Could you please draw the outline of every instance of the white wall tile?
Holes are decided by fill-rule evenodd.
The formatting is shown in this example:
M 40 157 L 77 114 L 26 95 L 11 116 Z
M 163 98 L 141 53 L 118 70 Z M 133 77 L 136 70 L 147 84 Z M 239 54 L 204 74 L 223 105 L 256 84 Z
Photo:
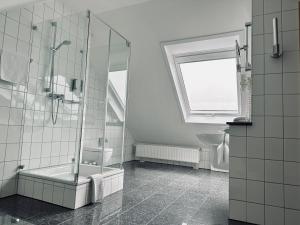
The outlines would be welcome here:
M 43 197 L 43 201 L 45 201 L 51 203 L 52 203 L 53 195 L 53 185 L 49 184 L 45 184 L 44 182 Z
M 86 203 L 86 195 L 85 197 L 86 192 L 86 188 L 82 188 L 78 190 L 77 189 L 76 193 L 75 208 L 81 207 L 85 205 Z
M 277 183 L 283 183 L 283 162 L 281 161 L 266 160 L 265 163 L 265 181 Z
M 283 56 L 283 72 L 299 72 L 300 70 L 300 66 L 299 59 L 300 61 L 299 51 L 288 51 L 290 52 L 285 52 L 285 54 Z
M 284 52 L 287 51 L 292 51 L 299 50 L 299 31 L 297 30 L 293 30 L 295 31 L 290 31 L 284 32 L 282 33 L 283 39 L 283 44 L 282 48 Z
M 265 206 L 265 225 L 280 225 L 284 224 L 284 209 L 282 208 L 269 206 Z
M 249 202 L 253 202 L 257 203 L 264 204 L 264 182 L 255 181 L 247 180 L 247 201 Z
M 230 207 L 229 214 L 230 219 L 244 221 L 246 221 L 247 210 L 246 206 L 246 202 L 233 200 L 230 200 L 229 203 Z
M 259 95 L 255 95 L 253 96 L 252 97 L 252 115 L 255 116 L 260 116 L 264 115 L 265 111 L 264 113 L 265 105 L 264 96 Z
M 283 136 L 283 117 L 273 116 L 266 116 L 265 119 L 265 137 L 273 137 L 282 138 Z
M 264 14 L 266 14 L 276 12 L 280 12 L 281 10 L 281 0 L 264 0 Z
M 290 10 L 297 9 L 299 6 L 299 1 L 297 0 L 282 0 L 282 9 L 285 10 Z
M 262 181 L 264 181 L 264 160 L 258 159 L 247 159 L 247 179 Z
M 264 138 L 247 137 L 247 158 L 255 158 L 264 159 Z
M 265 67 L 264 60 L 264 55 L 255 55 L 255 56 L 252 61 L 253 70 L 253 74 L 256 75 L 260 75 L 264 74 Z
M 25 180 L 24 179 L 20 179 L 20 178 L 19 176 L 18 183 L 18 188 L 17 192 L 19 195 L 23 195 L 24 197 L 25 193 Z
M 300 116 L 300 95 L 285 95 L 283 96 L 284 104 L 284 115 L 287 116 Z
M 13 7 L 15 8 L 11 8 L 10 10 L 7 10 L 7 17 L 10 17 L 8 18 L 15 20 L 13 21 L 19 22 L 20 12 L 20 8 L 18 7 Z
M 74 208 L 75 206 L 75 199 L 76 195 L 75 190 L 65 189 L 64 191 L 64 195 L 63 206 L 70 208 Z
M 32 197 L 33 196 L 34 182 L 30 180 L 25 180 L 25 184 L 24 191 L 25 196 L 30 197 Z
M 284 139 L 284 160 L 289 161 L 293 161 L 300 162 L 300 150 L 299 152 L 300 146 L 300 139 Z
M 265 91 L 264 90 L 265 86 L 264 81 L 264 76 L 262 75 L 253 75 L 252 78 L 252 95 L 264 95 Z
M 263 34 L 263 27 L 264 25 L 263 22 L 264 24 L 263 20 L 263 16 L 256 16 L 252 18 L 253 28 L 252 34 L 254 35 Z
M 230 177 L 237 178 L 246 178 L 246 158 L 242 158 L 230 157 L 229 167 L 229 171 Z
M 283 139 L 277 138 L 265 138 L 265 158 L 268 159 L 279 160 L 283 160 Z
M 284 117 L 284 137 L 287 138 L 300 138 L 300 117 Z
M 0 130 L 4 132 L 0 132 L 0 143 L 6 143 L 7 131 L 8 128 L 7 125 L 0 125 Z
M 53 189 L 53 203 L 59 205 L 63 205 L 64 189 L 63 187 L 54 186 Z
M 18 162 L 16 161 L 11 161 L 9 162 L 5 162 L 4 166 L 3 179 L 10 179 L 14 177 L 16 175 Z
M 261 225 L 265 224 L 264 223 L 264 205 L 257 204 L 253 203 L 247 203 L 247 222 L 256 224 Z
M 291 30 L 295 30 L 299 29 L 299 25 L 298 10 L 292 10 L 288 11 L 283 11 L 282 14 L 282 30 L 285 31 Z
M 264 11 L 264 2 L 260 0 L 252 0 L 252 15 L 255 16 L 259 15 L 263 15 Z
M 298 73 L 284 73 L 283 78 L 283 94 L 300 94 L 300 74 Z
M 283 184 L 267 183 L 265 183 L 265 204 L 274 206 L 283 207 L 284 207 L 284 189 Z
M 34 182 L 33 191 L 33 198 L 41 200 L 43 199 L 43 191 L 44 191 L 43 187 L 43 183 L 38 182 Z
M 300 220 L 300 211 L 296 210 L 289 209 L 285 209 L 285 225 L 292 225 L 297 224 Z
M 283 65 L 282 61 L 275 58 L 273 58 L 269 55 L 271 54 L 266 54 L 265 57 L 265 70 L 266 74 L 268 74 L 281 73 L 282 71 Z
M 294 162 L 284 162 L 284 183 L 287 184 L 296 185 L 300 185 L 300 163 Z
M 5 158 L 6 144 L 0 144 L 0 162 L 2 162 L 6 159 Z
M 285 207 L 287 208 L 300 210 L 300 204 L 299 206 L 300 198 L 300 188 L 299 186 L 295 186 L 285 185 L 285 189 L 284 187 L 285 193 Z
M 3 180 L 2 182 L 1 193 L 1 197 L 6 197 L 12 195 L 16 193 L 16 187 L 17 189 L 16 183 L 16 179 L 10 179 L 6 180 Z
M 262 35 L 256 35 L 252 37 L 252 53 L 256 55 L 257 54 L 264 54 L 264 36 Z
M 8 126 L 7 135 L 6 143 L 7 142 L 8 143 L 18 143 L 20 140 L 21 130 L 21 126 Z
M 0 107 L 0 124 L 7 125 L 9 121 L 9 115 L 10 109 L 7 107 Z
M 266 74 L 265 77 L 265 93 L 266 95 L 271 94 L 271 95 L 278 94 L 282 94 L 282 75 L 280 74 Z
M 229 152 L 230 156 L 241 157 L 246 157 L 246 137 L 240 137 L 230 136 L 229 146 L 230 150 Z
M 7 144 L 6 146 L 6 150 L 5 161 L 15 161 L 19 159 L 19 148 L 20 148 L 19 144 Z
M 283 109 L 282 111 L 283 106 L 282 101 L 282 95 L 265 95 L 265 115 L 278 116 L 282 116 L 283 114 Z
M 253 125 L 247 127 L 247 136 L 256 137 L 263 137 L 264 135 L 264 117 L 257 116 L 253 116 L 252 119 Z
M 229 178 L 229 199 L 240 200 L 246 200 L 246 180 L 242 179 Z
M 0 180 L 2 180 L 4 171 L 4 162 L 0 162 Z
M 6 19 L 5 33 L 9 35 L 14 38 L 17 38 L 18 36 L 18 29 L 19 25 L 18 22 L 15 21 L 9 18 Z

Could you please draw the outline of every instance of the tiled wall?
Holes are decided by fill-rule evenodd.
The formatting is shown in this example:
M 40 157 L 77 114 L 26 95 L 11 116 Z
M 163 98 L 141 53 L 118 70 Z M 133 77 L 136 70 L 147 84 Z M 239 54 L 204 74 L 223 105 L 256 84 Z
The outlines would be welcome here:
M 0 48 L 32 58 L 27 86 L 13 85 L 0 81 L 0 197 L 16 193 L 16 175 L 18 165 L 25 165 L 25 169 L 42 167 L 70 162 L 78 146 L 77 137 L 79 129 L 80 113 L 79 105 L 61 104 L 56 125 L 52 126 L 50 101 L 43 90 L 46 76 L 49 72 L 50 57 L 49 53 L 52 37 L 51 20 L 57 21 L 57 44 L 66 39 L 72 42 L 70 46 L 63 46 L 56 56 L 55 66 L 55 74 L 61 74 L 55 78 L 56 92 L 65 94 L 66 98 L 76 100 L 77 96 L 69 92 L 69 82 L 71 78 L 81 79 L 82 73 L 81 68 L 84 64 L 80 50 L 84 50 L 85 40 L 86 18 L 80 15 L 72 15 L 71 11 L 56 1 L 46 1 L 15 8 L 0 12 Z M 36 30 L 32 30 L 32 24 L 36 26 Z
M 300 70 L 298 0 L 253 0 L 253 88 L 253 126 L 243 127 L 231 127 L 230 132 L 230 218 L 256 224 L 275 225 L 294 225 L 300 223 L 300 122 Z M 279 21 L 279 36 L 280 46 L 283 50 L 283 57 L 276 59 L 271 58 L 270 54 L 272 50 L 272 17 L 277 17 Z

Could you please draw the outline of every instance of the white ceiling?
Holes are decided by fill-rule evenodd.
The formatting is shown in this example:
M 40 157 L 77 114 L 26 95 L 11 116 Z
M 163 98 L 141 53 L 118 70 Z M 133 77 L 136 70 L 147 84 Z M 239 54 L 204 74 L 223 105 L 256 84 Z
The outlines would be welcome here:
M 95 14 L 117 9 L 129 6 L 146 2 L 151 0 L 61 0 L 59 1 L 63 2 L 68 5 L 72 8 L 76 10 L 81 11 L 88 9 L 92 10 Z M 0 9 L 4 9 L 36 1 L 47 1 L 45 0 L 0 0 Z
M 34 0 L 0 0 L 0 9 L 5 9 L 19 5 L 25 4 L 31 2 L 36 1 Z
M 104 13 L 99 16 L 131 41 L 132 45 L 132 52 L 130 66 L 128 117 L 127 121 L 128 127 L 137 141 L 151 143 L 193 146 L 198 146 L 199 144 L 196 134 L 216 132 L 220 128 L 213 125 L 199 124 L 187 124 L 183 121 L 173 82 L 167 66 L 164 60 L 160 42 L 166 41 L 176 40 L 226 32 L 245 28 L 243 25 L 251 19 L 251 0 L 228 0 L 224 1 L 216 0 L 153 0 L 142 4 L 136 5 Z

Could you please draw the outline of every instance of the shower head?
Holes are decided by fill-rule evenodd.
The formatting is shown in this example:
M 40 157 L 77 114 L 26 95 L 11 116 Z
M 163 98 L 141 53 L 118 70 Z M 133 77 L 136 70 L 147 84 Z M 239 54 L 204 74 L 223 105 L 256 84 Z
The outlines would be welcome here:
M 68 40 L 64 40 L 63 42 L 59 44 L 56 48 L 53 49 L 53 51 L 57 51 L 58 49 L 64 45 L 70 45 L 71 43 L 72 42 Z

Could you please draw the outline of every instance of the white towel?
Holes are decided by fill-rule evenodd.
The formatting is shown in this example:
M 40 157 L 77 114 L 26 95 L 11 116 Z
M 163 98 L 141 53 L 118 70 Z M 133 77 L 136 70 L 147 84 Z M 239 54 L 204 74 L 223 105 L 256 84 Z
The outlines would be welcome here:
M 29 72 L 29 66 L 30 60 L 29 58 L 19 54 L 5 50 L 1 49 L 3 50 L 0 50 L 0 79 L 9 82 L 16 84 L 19 84 L 26 85 Z
M 219 166 L 222 163 L 229 163 L 229 148 L 227 144 L 225 143 L 220 144 L 217 148 L 217 159 Z
M 103 200 L 103 191 L 104 187 L 103 180 L 103 176 L 100 174 L 95 174 L 90 176 L 92 182 L 91 193 L 91 200 L 93 203 L 100 202 Z

